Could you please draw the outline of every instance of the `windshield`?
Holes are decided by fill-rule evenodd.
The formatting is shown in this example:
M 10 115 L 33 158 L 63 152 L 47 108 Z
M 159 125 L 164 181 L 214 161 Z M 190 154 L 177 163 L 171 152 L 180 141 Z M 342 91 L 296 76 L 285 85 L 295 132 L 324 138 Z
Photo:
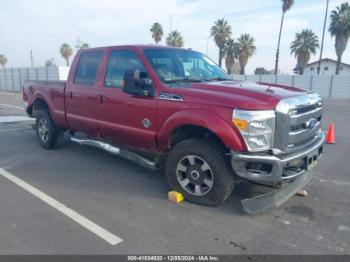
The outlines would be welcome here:
M 191 50 L 175 49 L 158 49 L 145 49 L 144 52 L 149 62 L 162 82 L 168 83 L 183 82 L 196 82 L 220 80 L 220 81 L 231 80 L 228 75 L 211 60 L 202 54 Z

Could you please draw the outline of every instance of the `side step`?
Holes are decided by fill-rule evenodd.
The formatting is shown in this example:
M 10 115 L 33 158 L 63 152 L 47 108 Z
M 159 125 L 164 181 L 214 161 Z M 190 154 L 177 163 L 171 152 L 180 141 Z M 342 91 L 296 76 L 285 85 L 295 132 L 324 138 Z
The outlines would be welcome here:
M 143 167 L 146 168 L 153 170 L 157 170 L 159 169 L 156 165 L 156 163 L 149 160 L 135 153 L 130 151 L 123 148 L 116 147 L 106 143 L 100 141 L 87 139 L 80 139 L 75 137 L 71 137 L 70 140 L 81 145 L 86 145 L 91 146 L 102 149 L 114 155 L 117 155 L 135 163 L 138 164 Z

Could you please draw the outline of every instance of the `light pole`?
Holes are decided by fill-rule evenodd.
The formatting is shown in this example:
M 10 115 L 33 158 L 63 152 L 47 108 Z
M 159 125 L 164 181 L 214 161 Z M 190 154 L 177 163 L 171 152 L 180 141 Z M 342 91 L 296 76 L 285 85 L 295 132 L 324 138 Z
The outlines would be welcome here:
M 32 50 L 30 50 L 30 55 L 31 67 L 34 67 L 34 59 Z
M 317 73 L 319 76 L 321 67 L 321 62 L 323 50 L 324 40 L 325 30 L 327 18 L 328 10 L 329 0 L 327 0 L 326 9 L 324 20 L 323 30 L 322 39 L 321 45 L 320 54 L 317 70 Z
M 207 37 L 206 50 L 206 55 L 208 56 L 209 42 L 210 36 Z

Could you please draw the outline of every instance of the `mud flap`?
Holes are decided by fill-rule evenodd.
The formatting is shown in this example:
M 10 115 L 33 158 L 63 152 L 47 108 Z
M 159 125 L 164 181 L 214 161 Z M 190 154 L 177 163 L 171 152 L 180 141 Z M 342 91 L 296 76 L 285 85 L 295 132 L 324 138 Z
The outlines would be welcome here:
M 274 208 L 278 208 L 279 207 L 286 202 L 292 197 L 310 181 L 313 175 L 309 172 L 305 172 L 305 173 L 297 178 L 292 182 L 285 186 L 281 188 L 249 199 L 245 199 L 241 201 L 244 211 L 250 214 L 255 214 L 264 212 Z

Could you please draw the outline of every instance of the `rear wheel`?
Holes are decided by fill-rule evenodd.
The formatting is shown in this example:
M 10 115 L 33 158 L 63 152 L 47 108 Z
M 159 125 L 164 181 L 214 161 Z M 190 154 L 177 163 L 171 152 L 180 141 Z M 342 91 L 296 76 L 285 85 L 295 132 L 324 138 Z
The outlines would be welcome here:
M 43 110 L 39 112 L 38 112 L 36 120 L 36 132 L 38 140 L 41 146 L 46 149 L 51 149 L 55 147 L 58 147 L 62 145 L 64 140 L 64 132 L 56 127 L 55 126 L 48 111 L 44 110 Z
M 165 170 L 168 181 L 171 187 L 183 194 L 187 200 L 196 203 L 212 206 L 218 205 L 227 199 L 231 194 L 234 187 L 234 180 L 233 173 L 225 158 L 225 151 L 218 145 L 213 143 L 209 143 L 205 140 L 196 138 L 183 141 L 176 145 L 169 154 L 166 162 L 166 166 Z

